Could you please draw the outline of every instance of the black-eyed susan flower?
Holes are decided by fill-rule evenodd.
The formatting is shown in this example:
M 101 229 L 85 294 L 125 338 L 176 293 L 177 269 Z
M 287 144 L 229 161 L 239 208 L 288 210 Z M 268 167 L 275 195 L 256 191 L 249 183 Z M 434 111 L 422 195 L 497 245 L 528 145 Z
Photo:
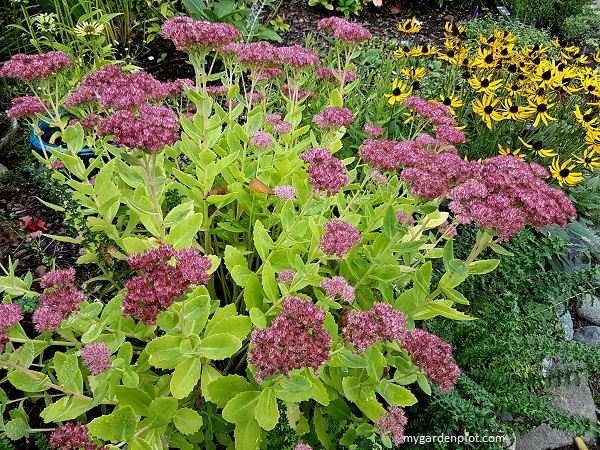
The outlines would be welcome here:
M 523 91 L 523 87 L 519 84 L 518 83 L 514 83 L 507 86 L 506 87 L 507 93 L 511 96 L 522 95 Z
M 427 72 L 425 68 L 423 67 L 418 67 L 410 66 L 412 67 L 407 67 L 402 69 L 401 72 L 402 75 L 411 79 L 417 81 L 421 80 L 426 74 Z
M 459 41 L 464 41 L 467 39 L 466 32 L 466 27 L 457 25 L 451 22 L 445 22 L 445 30 L 448 36 Z
M 531 141 L 530 143 L 527 142 L 520 137 L 518 138 L 524 146 L 529 149 L 535 150 L 540 157 L 544 158 L 558 156 L 558 154 L 556 151 L 549 149 L 545 149 L 542 140 Z
M 388 98 L 388 103 L 393 106 L 396 102 L 400 102 L 406 98 L 411 95 L 412 89 L 408 85 L 396 78 L 393 83 L 392 90 L 391 94 L 384 94 L 384 96 Z
M 597 79 L 596 77 L 585 77 L 581 82 L 582 87 L 590 94 L 594 95 L 595 96 L 600 97 L 600 84 Z
M 599 130 L 589 130 L 586 132 L 585 141 L 588 146 L 588 149 L 594 152 L 595 153 L 600 153 L 600 132 L 597 131 Z
M 408 45 L 402 45 L 404 46 L 398 48 L 398 50 L 393 52 L 395 56 L 399 59 L 412 56 L 412 49 L 413 48 Z
M 486 95 L 491 95 L 493 92 L 501 87 L 503 83 L 502 79 L 492 81 L 489 77 L 478 78 L 474 76 L 468 80 L 468 82 L 472 88 L 478 92 L 488 94 Z
M 522 153 L 520 148 L 515 150 L 511 150 L 511 149 L 507 147 L 505 148 L 500 144 L 498 144 L 499 150 L 499 154 L 505 156 L 513 156 L 521 158 L 525 158 L 526 155 Z
M 427 45 L 422 47 L 421 54 L 423 56 L 432 56 L 437 54 L 438 49 L 434 46 L 430 45 Z
M 493 33 L 493 34 L 496 38 L 510 43 L 516 41 L 517 37 L 517 36 L 513 35 L 512 32 L 508 32 L 503 30 L 495 29 Z
M 594 54 L 593 58 L 595 62 L 600 63 L 600 51 L 598 51 Z
M 473 61 L 472 65 L 479 68 L 486 69 L 495 67 L 498 61 L 496 59 L 494 55 L 494 51 L 492 48 L 488 48 L 480 47 L 477 52 L 477 54 Z
M 514 104 L 510 98 L 506 98 L 499 109 L 504 119 L 509 120 L 521 121 L 526 119 L 534 114 L 534 111 L 530 107 Z
M 414 18 L 410 19 L 408 19 L 403 22 L 399 22 L 397 25 L 397 29 L 402 32 L 409 34 L 415 34 L 419 32 L 421 30 L 422 26 L 420 22 Z
M 456 114 L 455 113 L 453 109 L 454 108 L 458 108 L 463 106 L 464 104 L 462 100 L 453 93 L 448 96 L 444 96 L 443 94 L 440 94 L 439 98 L 441 99 L 441 102 L 449 108 L 452 115 Z
M 561 187 L 566 186 L 572 186 L 582 181 L 583 179 L 581 172 L 576 172 L 572 171 L 576 168 L 575 164 L 571 164 L 572 159 L 568 159 L 561 164 L 558 156 L 552 162 L 550 169 L 552 177 L 556 179 Z
M 580 156 L 573 154 L 574 160 L 585 168 L 593 172 L 600 167 L 600 158 L 597 156 L 595 156 L 595 152 L 593 150 L 591 151 L 585 150 L 583 155 Z
M 509 44 L 501 47 L 497 49 L 496 54 L 496 56 L 503 59 L 507 58 L 511 58 L 515 53 L 514 45 L 513 44 Z
M 494 107 L 499 103 L 500 99 L 498 98 L 494 98 L 493 95 L 488 95 L 484 94 L 482 98 L 477 98 L 473 104 L 473 111 L 481 117 L 486 124 L 488 128 L 492 129 L 492 122 L 497 122 L 503 120 L 503 115 Z
M 541 102 L 537 103 L 532 101 L 528 99 L 531 108 L 535 110 L 536 117 L 533 126 L 537 127 L 541 120 L 544 124 L 544 125 L 548 126 L 548 122 L 551 121 L 557 120 L 557 119 L 549 115 L 548 110 L 554 106 L 554 104 L 546 102 Z
M 457 65 L 461 60 L 461 52 L 453 47 L 446 46 L 445 50 L 438 50 L 438 58 L 446 61 L 451 64 Z
M 576 105 L 574 112 L 575 117 L 578 123 L 587 130 L 596 130 L 598 125 L 598 116 L 594 112 L 592 108 L 588 108 L 583 114 L 581 111 L 579 105 Z

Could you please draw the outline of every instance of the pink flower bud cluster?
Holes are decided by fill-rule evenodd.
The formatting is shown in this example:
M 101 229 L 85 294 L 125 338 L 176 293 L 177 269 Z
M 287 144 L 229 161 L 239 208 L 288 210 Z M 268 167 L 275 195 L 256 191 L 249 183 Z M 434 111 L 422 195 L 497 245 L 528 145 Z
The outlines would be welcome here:
M 91 440 L 87 426 L 84 426 L 79 423 L 68 422 L 68 423 L 58 426 L 50 435 L 49 442 L 51 449 L 56 450 L 108 450 L 108 447 L 103 446 L 99 447 Z
M 276 186 L 274 189 L 274 193 L 278 198 L 283 199 L 293 199 L 295 198 L 297 193 L 293 186 L 289 185 L 282 185 L 280 186 Z
M 334 300 L 337 295 L 339 295 L 341 299 L 350 303 L 355 300 L 355 289 L 348 282 L 344 277 L 340 276 L 335 276 L 331 278 L 325 278 L 320 281 L 319 286 L 325 289 L 327 296 Z
M 35 117 L 39 114 L 47 115 L 50 108 L 45 102 L 38 97 L 32 96 L 24 96 L 12 99 L 13 106 L 9 109 L 7 113 L 9 117 L 21 119 L 28 117 Z
M 20 305 L 16 304 L 8 303 L 0 303 L 0 352 L 4 352 L 5 348 L 4 343 L 9 342 L 10 338 L 9 334 L 7 333 L 7 329 L 17 324 L 23 317 L 21 314 L 21 309 Z
M 333 37 L 340 40 L 349 45 L 355 45 L 361 42 L 372 39 L 372 35 L 369 30 L 355 23 L 350 22 L 344 19 L 336 17 L 329 17 L 319 21 L 318 26 L 320 28 L 325 29 L 333 33 Z
M 50 75 L 74 64 L 66 53 L 59 51 L 52 51 L 44 54 L 29 55 L 23 54 L 16 54 L 9 61 L 5 62 L 0 71 L 0 76 L 7 76 L 19 79 L 23 81 L 28 82 L 38 79 L 46 80 Z
M 460 369 L 451 359 L 452 346 L 435 335 L 418 328 L 414 328 L 411 332 L 407 334 L 401 346 L 408 351 L 409 355 L 414 363 L 418 365 L 421 371 L 426 373 L 430 381 L 439 384 L 439 389 L 443 392 L 447 392 L 451 391 L 458 380 L 460 373 Z
M 80 119 L 71 119 L 69 122 L 69 126 L 72 126 L 79 122 L 83 128 L 89 130 L 93 129 L 101 122 L 102 118 L 101 116 L 97 114 L 92 113 L 84 118 Z
M 123 109 L 130 110 L 148 101 L 160 99 L 183 92 L 185 86 L 194 86 L 194 81 L 187 79 L 178 79 L 173 82 L 161 83 L 148 73 L 141 71 L 133 72 L 129 76 L 117 65 L 108 65 L 99 70 L 92 73 L 84 78 L 76 90 L 69 94 L 65 103 L 67 108 L 90 102 L 96 102 L 104 109 L 122 110 Z
M 299 69 L 306 69 L 310 67 L 318 67 L 320 64 L 320 58 L 312 51 L 299 45 L 293 45 L 295 46 L 277 47 L 277 55 L 282 65 L 289 66 Z
M 440 141 L 442 141 L 448 144 L 466 143 L 466 137 L 464 133 L 453 126 L 447 125 L 436 125 L 433 129 L 436 133 L 436 138 Z
M 326 191 L 328 195 L 336 195 L 342 188 L 350 183 L 350 178 L 346 173 L 345 167 L 342 162 L 333 156 L 328 148 L 312 148 L 299 155 L 299 158 L 305 162 L 311 164 L 307 171 L 309 181 L 313 184 L 315 191 Z
M 213 96 L 226 95 L 230 89 L 226 86 L 222 85 L 219 85 L 215 86 L 208 86 L 206 87 L 206 91 L 208 95 L 215 95 Z
M 410 96 L 403 100 L 404 106 L 411 108 L 416 113 L 427 118 L 431 124 L 435 124 L 456 125 L 457 123 L 451 116 L 450 109 L 445 105 L 438 102 L 425 100 L 417 96 Z
M 307 444 L 303 443 L 299 443 L 295 446 L 294 450 L 313 450 L 311 446 Z
M 291 284 L 296 274 L 296 271 L 289 269 L 285 270 L 277 273 L 277 282 L 281 284 Z
M 184 249 L 177 251 L 170 245 L 164 244 L 157 248 L 147 250 L 142 254 L 134 254 L 127 259 L 132 270 L 141 270 L 145 271 L 143 275 L 134 277 L 126 282 L 125 286 L 128 290 L 123 297 L 123 307 L 124 315 L 140 318 L 145 325 L 154 325 L 158 314 L 172 305 L 175 300 L 186 292 L 191 285 L 199 285 L 208 283 L 210 276 L 206 273 L 211 267 L 211 260 L 200 255 L 197 249 Z
M 136 149 L 151 152 L 157 151 L 167 145 L 171 145 L 179 139 L 179 126 L 176 113 L 167 107 L 145 103 L 138 108 L 137 112 L 126 110 L 117 111 L 105 118 L 97 128 L 98 135 L 114 135 L 114 142 L 120 145 L 124 145 L 131 149 Z
M 261 131 L 257 131 L 253 133 L 253 137 L 250 139 L 250 143 L 260 149 L 264 149 L 274 144 L 270 136 L 265 132 Z
M 379 183 L 383 185 L 388 185 L 389 181 L 387 177 L 381 173 L 378 169 L 373 169 L 370 174 L 371 179 L 372 179 Z
M 288 377 L 291 370 L 307 367 L 312 368 L 317 376 L 319 367 L 325 364 L 329 357 L 330 348 L 333 341 L 328 331 L 322 328 L 327 314 L 324 309 L 315 305 L 309 300 L 293 296 L 282 300 L 282 314 L 274 319 L 270 327 L 263 330 L 254 330 L 251 335 L 248 362 L 257 368 L 256 379 L 258 383 L 262 383 L 263 379 L 268 376 L 282 374 Z
M 403 341 L 407 335 L 406 330 L 407 322 L 402 312 L 393 308 L 391 304 L 383 302 L 375 302 L 373 307 L 367 311 L 354 311 L 348 316 L 347 324 L 342 331 L 342 341 L 349 344 L 354 349 L 353 353 L 360 354 L 364 352 L 368 347 L 376 343 L 385 342 L 392 342 L 396 340 Z
M 79 303 L 87 300 L 85 294 L 79 290 L 74 284 L 75 278 L 75 269 L 72 268 L 64 270 L 59 270 L 54 272 L 46 273 L 42 278 L 40 286 L 45 289 L 41 296 L 38 309 L 33 313 L 32 320 L 35 326 L 37 332 L 50 331 L 60 328 L 62 320 L 71 316 L 73 312 L 78 312 L 80 309 Z
M 439 232 L 444 235 L 448 238 L 452 238 L 456 236 L 458 233 L 455 226 L 451 225 L 448 221 L 444 221 L 439 227 Z
M 409 217 L 407 213 L 403 212 L 396 212 L 396 217 L 399 223 L 400 223 L 408 227 L 412 227 L 414 225 L 415 221 L 413 217 L 411 216 Z
M 257 67 L 265 69 L 269 67 L 277 66 L 281 64 L 279 57 L 277 48 L 265 41 L 261 41 L 250 43 L 231 43 L 221 48 L 220 52 L 226 56 L 230 55 L 235 57 L 238 63 L 247 68 L 255 68 Z
M 395 405 L 391 405 L 386 413 L 381 416 L 375 423 L 376 428 L 377 427 L 381 434 L 389 437 L 394 445 L 399 445 L 403 444 L 405 440 L 404 435 L 405 426 L 406 426 L 408 422 L 404 410 Z
M 349 83 L 355 80 L 357 75 L 354 71 L 350 70 L 345 71 L 340 69 L 335 69 L 335 71 L 330 68 L 323 67 L 316 70 L 316 76 L 322 80 L 329 81 L 334 83 L 338 83 L 341 81 L 345 83 Z
M 348 251 L 352 248 L 362 242 L 359 231 L 352 225 L 342 220 L 331 219 L 324 223 L 323 228 L 325 230 L 326 234 L 320 237 L 320 241 L 319 248 L 330 257 L 337 255 L 339 261 L 348 253 Z
M 105 342 L 95 342 L 97 343 L 86 344 L 81 350 L 81 355 L 83 359 L 83 364 L 88 367 L 92 376 L 95 376 L 112 368 L 112 364 L 110 360 L 112 353 L 108 348 Z
M 375 140 L 369 138 L 364 141 L 364 143 L 359 150 L 359 156 L 364 159 L 366 163 L 376 167 L 382 171 L 388 171 L 392 172 L 398 169 L 399 159 L 397 152 L 398 143 L 384 139 Z
M 266 68 L 268 69 L 263 69 L 257 72 L 254 78 L 256 80 L 254 81 L 267 80 L 274 79 L 283 77 L 284 73 L 282 69 L 278 68 Z
M 274 123 L 272 128 L 273 132 L 284 133 L 290 133 L 292 128 L 292 124 L 284 120 Z
M 385 131 L 384 129 L 373 124 L 367 123 L 366 123 L 364 127 L 364 129 L 370 137 L 375 137 L 383 135 Z
M 549 176 L 545 169 L 535 163 L 529 164 L 517 157 L 500 155 L 483 161 L 480 165 L 481 171 L 476 180 L 472 180 L 454 188 L 450 193 L 451 202 L 448 207 L 455 213 L 455 219 L 461 223 L 468 223 L 474 220 L 485 229 L 494 230 L 499 234 L 501 240 L 506 240 L 529 223 L 539 228 L 551 224 L 556 224 L 566 227 L 567 221 L 576 219 L 576 209 L 562 190 L 550 187 L 543 179 Z
M 342 126 L 348 128 L 353 123 L 355 118 L 353 113 L 349 109 L 341 107 L 327 107 L 320 113 L 313 117 L 313 122 L 317 123 L 323 130 L 329 131 L 341 128 Z
M 164 38 L 172 40 L 177 50 L 181 51 L 190 52 L 205 50 L 216 50 L 223 46 L 228 44 L 241 37 L 241 33 L 236 28 L 229 24 L 220 22 L 218 23 L 212 23 L 205 21 L 196 21 L 189 17 L 183 16 L 167 19 L 164 23 L 160 32 Z

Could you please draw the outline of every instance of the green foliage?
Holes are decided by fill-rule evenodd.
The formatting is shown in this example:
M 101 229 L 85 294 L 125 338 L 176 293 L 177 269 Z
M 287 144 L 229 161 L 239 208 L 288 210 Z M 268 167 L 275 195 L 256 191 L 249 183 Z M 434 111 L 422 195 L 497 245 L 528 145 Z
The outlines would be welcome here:
M 491 35 L 496 29 L 511 33 L 516 36 L 515 45 L 526 47 L 532 47 L 537 44 L 541 45 L 548 46 L 552 37 L 546 28 L 539 28 L 528 23 L 517 20 L 510 22 L 502 16 L 488 14 L 469 20 L 464 23 L 469 45 L 477 45 L 477 41 L 480 35 L 487 36 Z
M 575 418 L 552 406 L 552 397 L 542 389 L 551 381 L 566 380 L 581 373 L 590 373 L 600 362 L 598 351 L 579 343 L 563 341 L 564 331 L 557 324 L 557 306 L 595 287 L 600 270 L 595 269 L 570 275 L 561 270 L 560 260 L 567 247 L 566 241 L 555 237 L 543 237 L 531 230 L 523 230 L 504 246 L 515 256 L 504 257 L 495 272 L 465 281 L 461 290 L 473 300 L 473 313 L 481 320 L 461 323 L 436 320 L 432 322 L 432 330 L 453 345 L 453 356 L 463 371 L 458 384 L 450 394 L 442 395 L 435 391 L 426 409 L 419 413 L 417 421 L 409 425 L 407 434 L 431 433 L 431 427 L 434 423 L 435 433 L 462 434 L 462 430 L 481 435 L 512 435 L 512 431 L 524 431 L 544 422 L 556 428 L 572 431 L 582 435 L 588 432 L 599 432 L 597 426 L 588 421 Z M 456 243 L 456 255 L 464 255 L 463 245 L 468 246 L 474 235 L 474 230 L 463 227 Z M 556 362 L 560 362 L 544 376 L 542 361 L 543 357 Z M 498 413 L 510 413 L 518 421 L 498 422 Z
M 564 32 L 565 21 L 573 17 L 582 16 L 591 3 L 590 0 L 554 0 L 550 1 L 544 0 L 509 0 L 504 4 L 511 12 L 513 18 L 525 23 L 531 23 L 534 19 L 536 26 L 548 28 L 555 34 Z
M 578 14 L 564 18 L 562 25 L 562 32 L 566 38 L 571 39 L 579 38 L 580 39 L 592 38 L 596 36 L 600 27 L 600 15 L 597 10 L 589 7 L 590 6 L 585 6 L 580 14 Z
M 3 436 L 0 436 L 0 450 L 16 450 L 16 448 L 9 439 Z

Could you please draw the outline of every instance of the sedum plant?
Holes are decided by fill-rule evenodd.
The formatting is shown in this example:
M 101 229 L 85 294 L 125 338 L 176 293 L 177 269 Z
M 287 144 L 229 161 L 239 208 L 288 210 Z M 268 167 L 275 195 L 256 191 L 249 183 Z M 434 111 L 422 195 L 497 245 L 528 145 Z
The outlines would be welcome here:
M 111 294 L 98 298 L 77 286 L 74 269 L 60 269 L 42 276 L 40 305 L 30 318 L 24 318 L 16 299 L 37 295 L 32 274 L 19 280 L 11 263 L 0 281 L 4 297 L 0 339 L 4 347 L 0 364 L 12 386 L 24 396 L 18 400 L 1 391 L 3 402 L 44 402 L 41 419 L 57 427 L 50 437 L 51 448 L 182 448 L 263 449 L 281 433 L 270 433 L 287 421 L 291 448 L 334 447 L 329 431 L 334 419 L 342 446 L 377 437 L 386 448 L 402 443 L 409 417 L 404 408 L 417 403 L 416 392 L 431 395 L 432 384 L 449 393 L 461 373 L 452 359 L 450 345 L 424 328 L 427 319 L 473 320 L 465 310 L 470 301 L 458 289 L 465 278 L 493 271 L 499 260 L 478 258 L 486 247 L 505 254 L 500 244 L 525 225 L 565 224 L 576 217 L 574 208 L 563 192 L 545 184 L 546 169 L 512 156 L 498 156 L 478 162 L 462 160 L 454 145 L 466 142 L 447 106 L 411 96 L 402 103 L 411 113 L 411 129 L 400 142 L 382 138 L 385 129 L 364 123 L 364 141 L 357 153 L 340 160 L 346 129 L 363 119 L 344 107 L 344 100 L 359 84 L 348 79 L 355 45 L 370 38 L 368 30 L 343 20 L 320 23 L 340 41 L 329 59 L 339 63 L 323 76 L 329 104 L 315 115 L 307 114 L 314 93 L 305 88 L 321 65 L 317 54 L 298 46 L 276 48 L 267 43 L 235 43 L 240 36 L 231 26 L 174 17 L 166 22 L 162 32 L 189 55 L 197 76 L 176 86 L 185 96 L 160 95 L 166 87 L 145 73 L 126 74 L 111 66 L 90 74 L 69 96 L 66 106 L 79 118 L 63 132 L 64 148 L 50 150 L 55 179 L 69 187 L 87 228 L 103 238 L 99 241 L 88 240 L 77 263 L 98 265 Z M 475 244 L 464 261 L 453 254 L 454 223 L 473 221 L 480 227 Z M 23 409 L 11 409 L 3 431 L 13 440 L 36 433 Z M 88 143 L 97 156 L 86 167 L 76 155 Z M 214 60 L 222 60 L 224 71 L 213 74 Z M 432 277 L 434 263 L 444 270 L 439 280 Z M 113 270 L 119 261 L 130 270 Z

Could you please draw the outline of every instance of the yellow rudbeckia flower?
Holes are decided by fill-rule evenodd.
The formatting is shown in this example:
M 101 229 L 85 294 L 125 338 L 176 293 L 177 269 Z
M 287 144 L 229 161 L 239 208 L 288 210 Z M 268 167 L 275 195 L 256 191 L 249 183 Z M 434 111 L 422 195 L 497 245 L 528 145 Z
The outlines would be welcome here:
M 581 172 L 575 172 L 572 170 L 576 168 L 575 164 L 571 164 L 572 159 L 568 159 L 561 164 L 559 159 L 557 156 L 553 161 L 550 167 L 551 176 L 556 179 L 561 187 L 566 186 L 572 186 L 582 181 L 583 179 Z

